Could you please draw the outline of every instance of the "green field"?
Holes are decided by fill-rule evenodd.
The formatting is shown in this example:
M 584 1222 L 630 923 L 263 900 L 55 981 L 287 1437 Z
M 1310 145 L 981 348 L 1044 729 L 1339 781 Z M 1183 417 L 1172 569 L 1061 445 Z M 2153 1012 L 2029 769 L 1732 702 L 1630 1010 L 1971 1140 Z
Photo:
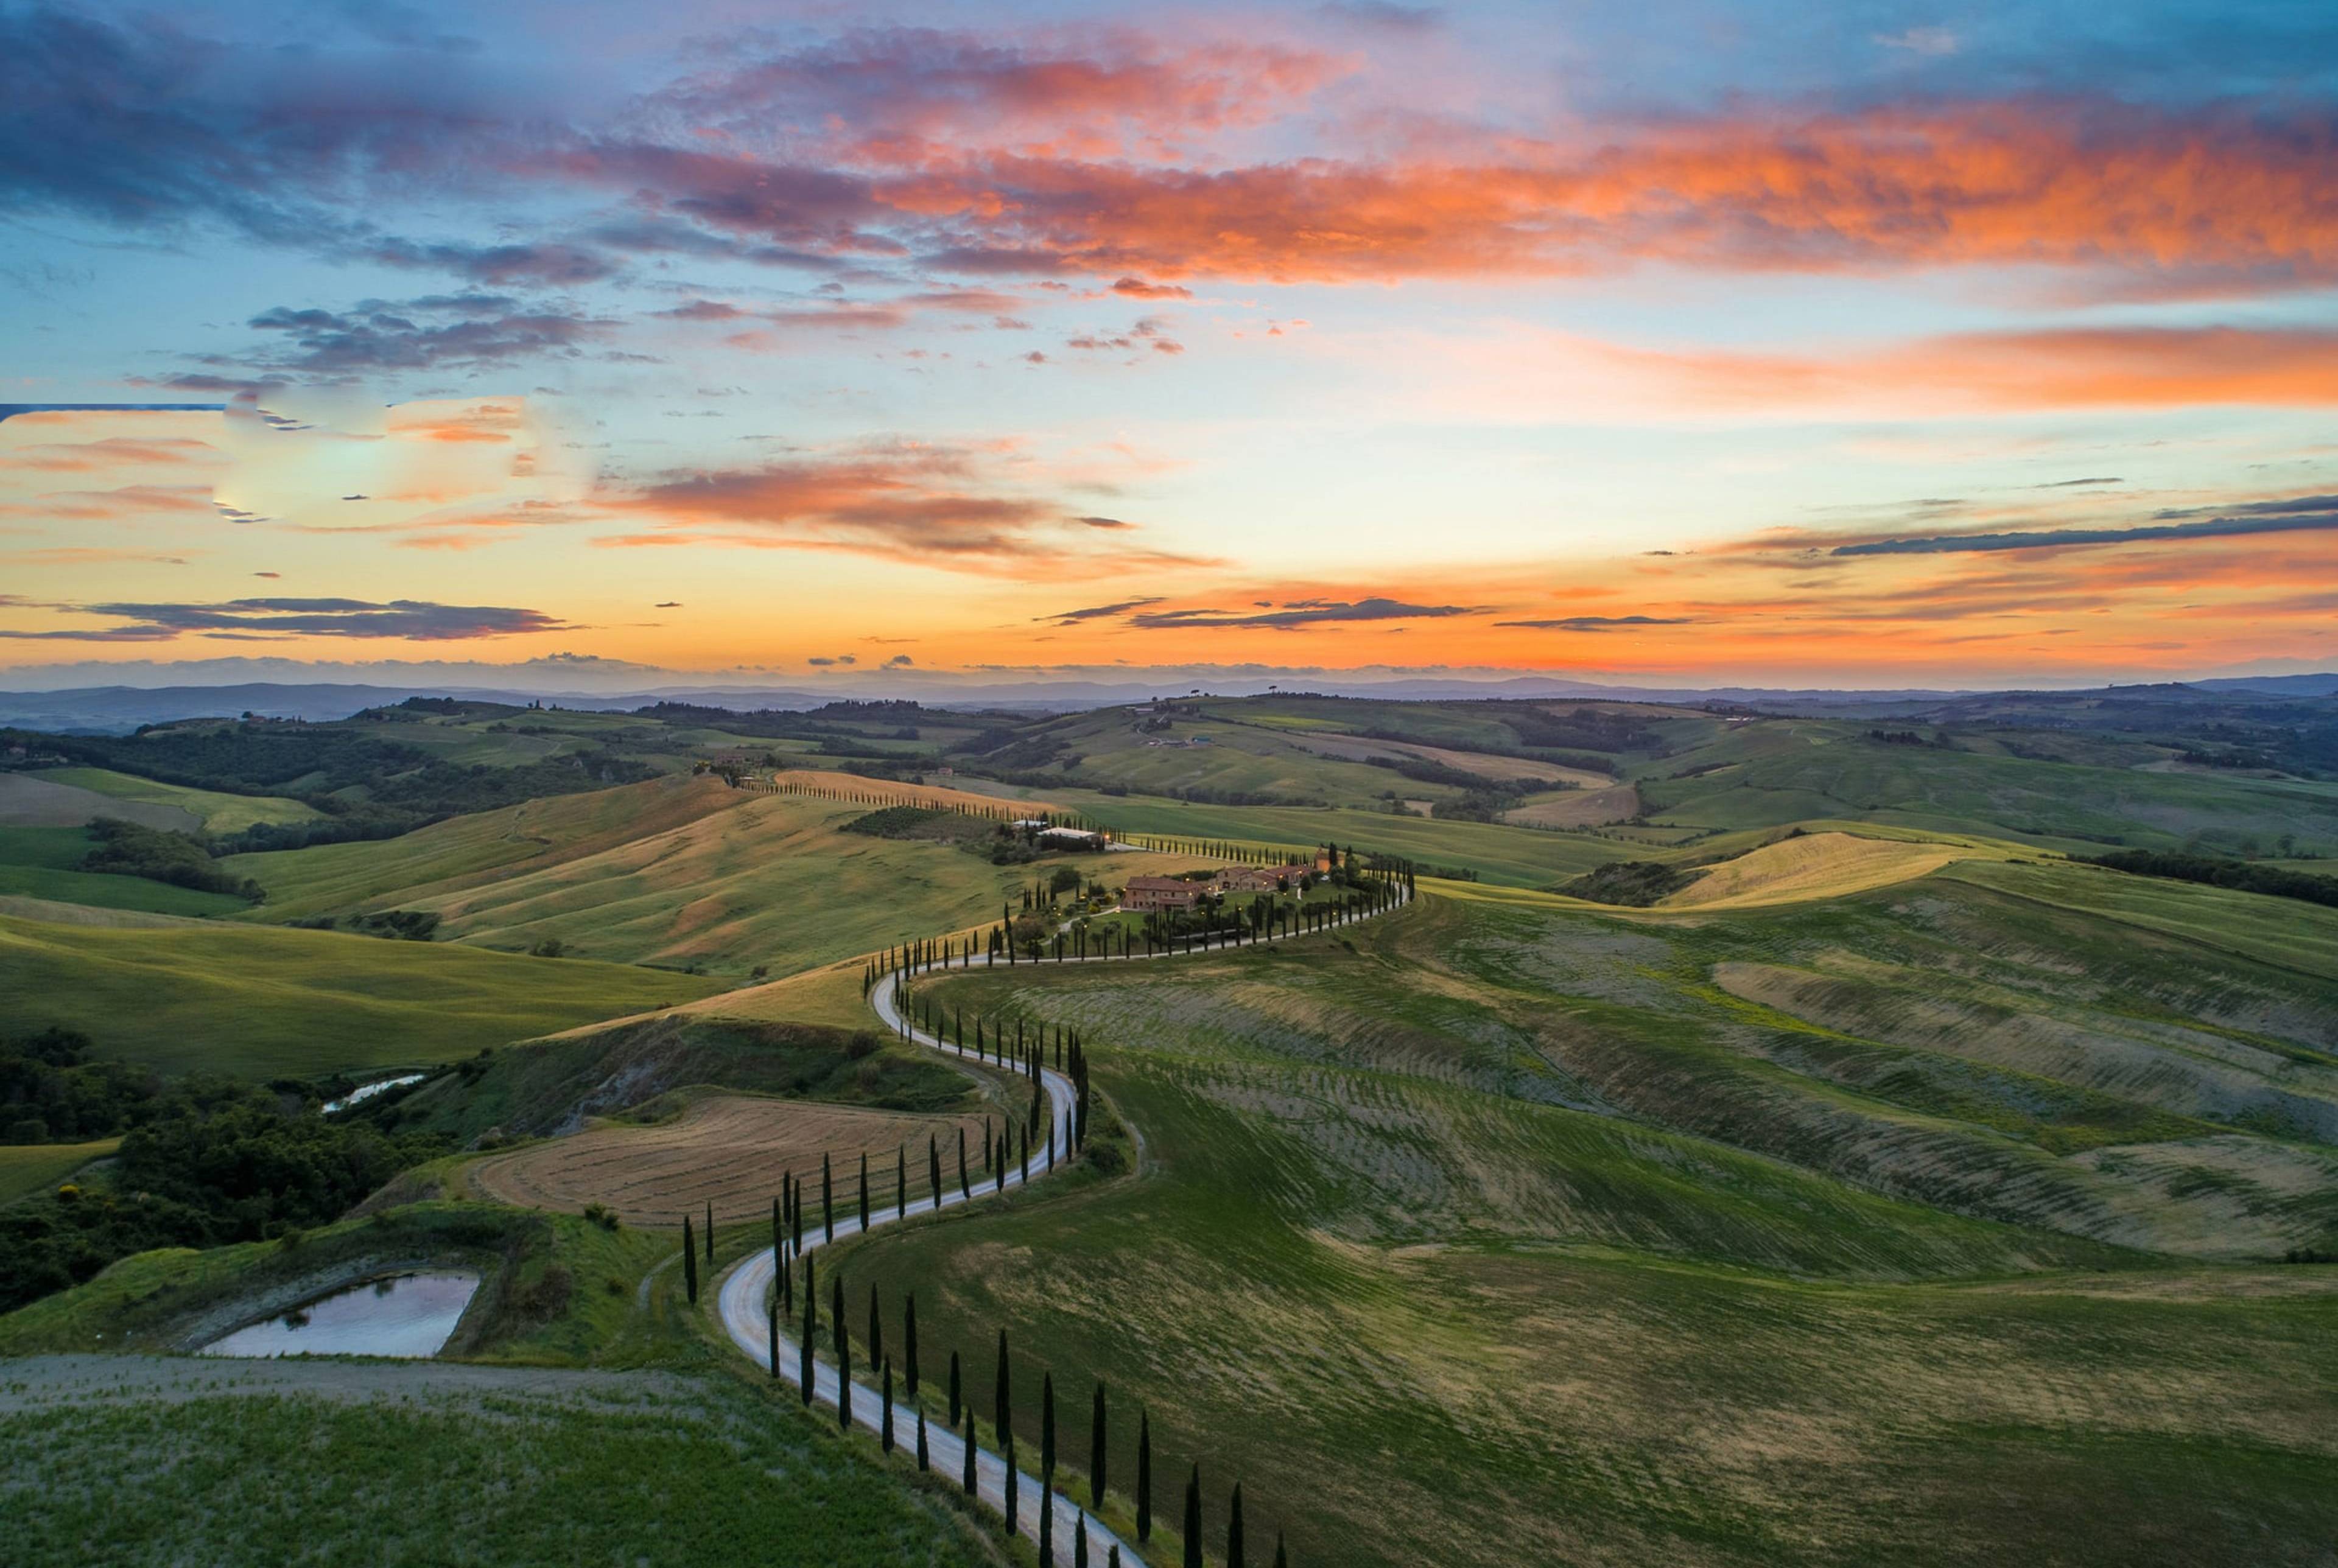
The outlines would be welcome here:
M 2075 853 L 2098 854 L 2108 845 L 2170 848 L 2197 844 L 2215 853 L 2252 855 L 2290 834 L 2303 849 L 2338 848 L 2338 800 L 2315 783 L 2215 774 L 2152 771 L 1970 750 L 1884 744 L 1869 738 L 1867 726 L 1820 720 L 1764 719 L 1640 773 L 1639 789 L 1648 819 L 1706 829 L 1764 828 L 1812 818 L 1852 818 L 1932 831 L 2009 838 Z M 1708 769 L 1694 777 L 1674 777 L 1691 769 Z
M 75 868 L 97 844 L 88 828 L 75 827 L 0 827 L 0 895 L 190 917 L 228 914 L 249 908 L 246 900 L 231 895 L 200 891 L 128 875 L 85 872 Z
M 1252 1524 L 1288 1529 L 1302 1559 L 1361 1563 L 1518 1561 L 1875 1563 L 2316 1561 L 2338 1513 L 2319 1475 L 2338 1452 L 2338 1272 L 2277 1263 L 2296 1246 L 2338 1250 L 2338 1160 L 2321 1118 L 2338 1078 L 2338 965 L 2205 948 L 2086 906 L 2102 872 L 1982 864 L 1842 898 L 1760 909 L 1609 916 L 1503 900 L 1432 900 L 1338 938 L 1129 970 L 988 972 L 925 983 L 946 1004 L 1076 1025 L 1092 1046 L 1098 1083 L 1144 1138 L 1148 1173 L 859 1242 L 840 1265 L 889 1292 L 917 1290 L 922 1329 L 945 1344 L 986 1344 L 1002 1326 L 1076 1390 L 1095 1376 L 1152 1412 L 1158 1461 L 1246 1485 Z M 2304 921 L 2311 936 L 2338 916 L 2224 894 L 2194 909 L 2202 926 Z
M 111 1138 L 74 1144 L 0 1145 L 0 1205 L 61 1183 L 86 1163 L 112 1153 L 120 1142 Z
M 301 802 L 282 798 L 231 794 L 173 785 L 102 769 L 75 767 L 44 770 L 34 776 L 52 781 L 76 787 L 114 799 L 172 807 L 186 811 L 199 820 L 204 832 L 224 838 L 258 823 L 290 824 L 319 819 L 321 813 Z
M 90 1034 L 100 1054 L 143 1062 L 171 1073 L 202 1068 L 257 1078 L 440 1062 L 578 1024 L 695 999 L 715 989 L 712 983 L 680 975 L 580 960 L 550 960 L 339 934 L 221 924 L 126 930 L 0 918 L 0 1011 L 28 1032 L 56 1024 Z

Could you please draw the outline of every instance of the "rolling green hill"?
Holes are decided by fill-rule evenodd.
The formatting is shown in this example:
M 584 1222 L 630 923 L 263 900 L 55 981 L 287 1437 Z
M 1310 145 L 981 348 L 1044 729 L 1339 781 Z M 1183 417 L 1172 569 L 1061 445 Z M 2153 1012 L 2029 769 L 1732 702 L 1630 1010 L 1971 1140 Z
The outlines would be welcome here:
M 746 792 L 703 776 L 671 779 L 451 819 L 397 839 L 235 858 L 225 864 L 260 881 L 271 897 L 253 918 L 269 920 L 403 907 L 439 915 L 438 938 L 469 946 L 527 949 L 551 940 L 579 956 L 746 975 L 759 965 L 780 976 L 918 937 L 990 922 L 1034 876 L 1034 865 L 1000 866 L 948 844 L 875 838 L 840 830 L 869 807 L 797 795 Z M 1191 867 L 1195 858 L 1112 853 L 1038 864 L 1042 873 L 1059 863 L 1117 880 L 1164 866 Z
M 96 768 L 64 768 L 43 770 L 33 777 L 83 789 L 116 799 L 176 808 L 191 815 L 207 834 L 229 836 L 259 823 L 287 824 L 317 820 L 322 814 L 302 802 L 279 797 L 231 794 L 165 783 Z
M 101 1055 L 143 1062 L 172 1073 L 203 1069 L 257 1078 L 443 1062 L 575 1024 L 692 1000 L 715 988 L 704 980 L 622 965 L 509 956 L 461 947 L 214 922 L 126 930 L 0 918 L 0 1013 L 27 1033 L 57 1024 L 88 1033 Z
M 943 1005 L 1078 1027 L 1110 1100 L 1144 1135 L 1147 1173 L 869 1240 L 839 1261 L 889 1293 L 916 1289 L 923 1331 L 947 1344 L 984 1343 L 1002 1325 L 1076 1389 L 1093 1375 L 1151 1412 L 1157 1456 L 1246 1484 L 1253 1509 L 1308 1558 L 1364 1563 L 1554 1560 L 1972 1563 L 2037 1552 L 2066 1563 L 2177 1563 L 2194 1555 L 2304 1562 L 2338 1514 L 2313 1476 L 2338 1457 L 2338 1275 L 2280 1265 L 2285 1251 L 2338 1248 L 2338 916 L 2266 898 L 2169 884 L 2130 919 L 2109 871 L 1974 860 L 1867 890 L 1763 906 L 1599 913 L 1530 892 L 1432 899 L 1338 938 L 1133 970 L 970 974 L 924 983 Z

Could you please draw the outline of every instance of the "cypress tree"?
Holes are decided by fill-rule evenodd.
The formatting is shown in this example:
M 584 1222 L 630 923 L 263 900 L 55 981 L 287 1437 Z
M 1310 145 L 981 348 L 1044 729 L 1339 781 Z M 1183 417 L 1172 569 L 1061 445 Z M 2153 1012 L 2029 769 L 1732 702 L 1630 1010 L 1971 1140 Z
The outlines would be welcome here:
M 814 1350 L 817 1336 L 817 1297 L 814 1280 L 816 1264 L 812 1257 L 807 1256 L 804 1260 L 806 1274 L 805 1289 L 803 1293 L 803 1320 L 800 1349 L 801 1398 L 802 1404 L 808 1410 L 814 1403 L 816 1382 Z
M 775 1198 L 772 1203 L 772 1238 L 775 1261 L 784 1264 L 784 1238 L 782 1218 L 782 1200 Z
M 858 1213 L 860 1232 L 866 1233 L 869 1228 L 870 1217 L 868 1158 L 865 1151 L 860 1155 L 859 1171 L 859 1201 Z
M 1202 1511 L 1197 1462 L 1193 1467 L 1185 1494 L 1183 1525 L 1184 1545 L 1183 1562 L 1185 1568 L 1205 1568 L 1202 1545 Z
M 883 1452 L 889 1455 L 895 1448 L 892 1366 L 889 1358 L 883 1364 L 881 1377 L 882 1405 L 880 1418 L 880 1446 Z M 1239 1490 L 1237 1486 L 1236 1505 L 1239 1509 Z
M 791 1220 L 791 1243 L 792 1251 L 799 1255 L 803 1252 L 802 1237 L 803 1233 L 804 1184 L 796 1182 L 793 1186 Z
M 885 1358 L 878 1287 L 873 1282 L 869 1291 L 868 1351 L 872 1365 Z
M 958 1425 L 961 1405 L 961 1381 L 960 1360 L 958 1352 L 953 1348 L 950 1356 L 948 1388 L 950 1425 L 954 1428 Z
M 905 1301 L 904 1352 L 905 1359 L 905 1387 L 909 1398 L 913 1401 L 918 1397 L 919 1384 L 917 1325 L 914 1293 L 909 1293 Z
M 1056 1456 L 1055 1408 L 1051 1369 L 1043 1375 L 1042 1414 L 1042 1480 L 1052 1487 Z
M 840 1388 L 837 1401 L 840 1429 L 849 1430 L 850 1425 L 851 1383 L 851 1358 L 845 1314 L 845 1295 L 840 1275 L 832 1279 L 831 1318 L 835 1348 L 839 1366 Z
M 1084 1513 L 1076 1515 L 1076 1528 L 1074 1559 L 1075 1568 L 1089 1568 L 1089 1552 Z
M 1226 1568 L 1246 1568 L 1243 1510 L 1243 1496 L 1241 1485 L 1238 1481 L 1233 1489 L 1231 1501 L 1225 1562 Z
M 784 1249 L 777 1251 L 781 1298 L 789 1311 L 792 1312 L 794 1301 L 791 1262 Z
M 897 1220 L 906 1219 L 906 1181 L 905 1145 L 897 1145 Z
M 916 1467 L 922 1473 L 929 1470 L 929 1456 L 927 1423 L 922 1407 L 913 1404 L 917 1421 L 916 1442 Z
M 775 1295 L 768 1306 L 769 1329 L 768 1350 L 771 1377 L 775 1381 L 781 1375 L 779 1351 L 781 1303 Z
M 970 1201 L 970 1187 L 966 1150 L 965 1130 L 962 1124 L 958 1130 L 958 1171 L 962 1201 Z
M 1136 1482 L 1136 1526 L 1139 1544 L 1149 1543 L 1152 1525 L 1152 1459 L 1149 1432 L 1149 1414 L 1141 1410 Z
M 687 1299 L 693 1307 L 698 1299 L 698 1275 L 694 1238 L 691 1219 L 685 1214 L 683 1244 L 683 1258 Z
M 1278 1531 L 1276 1542 L 1276 1549 L 1273 1563 L 1273 1568 L 1289 1568 L 1288 1556 L 1282 1534 Z
M 1108 1456 L 1106 1395 L 1105 1384 L 1099 1379 L 1095 1384 L 1093 1399 L 1090 1467 L 1091 1487 L 1091 1507 L 1102 1511 L 1107 1482 L 1107 1460 Z
M 1121 1568 L 1119 1550 L 1116 1543 L 1109 1548 L 1106 1568 Z
M 970 1407 L 965 1414 L 963 1438 L 963 1489 L 968 1495 L 974 1495 L 977 1491 L 977 1452 L 975 1438 L 974 1418 Z
M 1052 1492 L 1043 1480 L 1038 1524 L 1038 1562 L 1043 1565 L 1051 1564 L 1054 1556 L 1052 1540 L 1054 1511 Z
M 941 1206 L 943 1194 L 942 1167 L 938 1152 L 938 1139 L 929 1134 L 929 1191 L 933 1206 L 937 1210 Z
M 1009 1536 L 1018 1534 L 1018 1506 L 1019 1477 L 1014 1448 L 1012 1431 L 1008 1428 L 1001 1436 L 1005 1473 L 1003 1487 L 1004 1505 Z
M 823 1232 L 824 1240 L 832 1243 L 834 1237 L 832 1193 L 832 1171 L 830 1156 L 823 1152 L 822 1171 Z
M 714 1222 L 712 1211 L 711 1200 L 706 1204 L 706 1225 L 704 1243 L 706 1259 L 710 1264 L 715 1260 L 715 1245 Z
M 1006 1331 L 999 1330 L 994 1405 L 994 1424 L 1003 1444 L 1007 1442 L 1011 1426 L 1011 1371 Z

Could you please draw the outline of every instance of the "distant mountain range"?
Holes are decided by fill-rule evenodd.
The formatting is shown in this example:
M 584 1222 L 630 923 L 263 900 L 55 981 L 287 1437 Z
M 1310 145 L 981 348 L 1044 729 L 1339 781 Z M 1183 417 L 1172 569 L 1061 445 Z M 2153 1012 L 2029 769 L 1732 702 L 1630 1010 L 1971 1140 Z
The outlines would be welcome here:
M 1853 691 L 1756 688 L 1661 688 L 1600 684 L 1550 677 L 1522 676 L 1484 681 L 1449 678 L 1221 680 L 1198 687 L 1086 681 L 1032 681 L 977 685 L 933 677 L 905 679 L 882 689 L 812 691 L 779 686 L 664 685 L 612 693 L 540 688 L 275 681 L 152 687 L 109 686 L 0 694 L 0 725 L 63 733 L 123 733 L 144 725 L 207 717 L 256 716 L 323 721 L 424 695 L 523 705 L 537 701 L 572 709 L 623 712 L 665 701 L 730 709 L 805 710 L 843 699 L 890 696 L 941 707 L 1033 710 L 1076 710 L 1198 691 L 1222 696 L 1258 695 L 1281 690 L 1392 701 L 1497 699 L 1593 699 L 1695 705 L 1712 704 L 1880 716 L 1920 713 L 1950 704 L 2024 694 L 2016 691 Z M 2338 696 L 2338 671 L 2099 689 L 2131 698 L 2209 694 L 2297 700 Z M 2040 698 L 2068 700 L 2077 692 L 2037 692 Z

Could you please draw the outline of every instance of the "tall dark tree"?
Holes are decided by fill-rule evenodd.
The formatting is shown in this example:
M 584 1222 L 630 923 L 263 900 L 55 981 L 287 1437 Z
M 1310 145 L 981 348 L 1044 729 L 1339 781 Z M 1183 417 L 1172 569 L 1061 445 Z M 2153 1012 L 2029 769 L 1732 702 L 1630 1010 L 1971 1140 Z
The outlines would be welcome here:
M 1074 1568 L 1089 1568 L 1089 1550 L 1084 1514 L 1076 1514 L 1074 1555 Z
M 889 1358 L 883 1361 L 881 1377 L 880 1446 L 883 1452 L 889 1455 L 895 1446 L 893 1391 L 894 1387 L 892 1367 Z M 1237 1516 L 1238 1521 L 1239 1492 L 1237 1487 Z
M 958 1352 L 954 1348 L 950 1355 L 948 1391 L 950 1425 L 954 1429 L 958 1424 L 961 1406 L 961 1370 Z
M 1230 1509 L 1225 1561 L 1226 1568 L 1246 1568 L 1242 1487 L 1238 1481 L 1233 1490 Z
M 1183 1525 L 1183 1562 L 1185 1568 L 1204 1568 L 1202 1543 L 1202 1509 L 1197 1462 L 1193 1467 L 1185 1494 Z
M 691 1219 L 685 1214 L 683 1244 L 683 1259 L 687 1300 L 693 1307 L 698 1299 L 699 1287 L 694 1235 Z
M 1288 1556 L 1282 1534 L 1278 1531 L 1275 1554 L 1273 1562 L 1273 1568 L 1289 1568 Z
M 1152 1458 L 1149 1431 L 1149 1413 L 1141 1410 L 1135 1489 L 1136 1525 L 1139 1544 L 1149 1543 L 1152 1525 Z
M 832 1242 L 834 1239 L 832 1190 L 832 1169 L 830 1156 L 823 1152 L 822 1170 L 823 1238 L 825 1241 Z
M 1005 1472 L 1003 1487 L 1004 1505 L 1009 1536 L 1018 1534 L 1018 1505 L 1019 1478 L 1012 1431 L 1009 1427 L 1001 1434 L 1002 1452 Z
M 858 1213 L 860 1231 L 865 1234 L 870 1227 L 870 1212 L 868 1157 L 865 1151 L 860 1155 L 859 1169 L 859 1198 Z
M 837 1402 L 840 1429 L 849 1430 L 851 1418 L 851 1357 L 846 1318 L 845 1294 L 840 1275 L 833 1278 L 831 1317 L 833 1340 L 839 1369 L 840 1387 Z
M 803 1182 L 793 1183 L 791 1220 L 791 1248 L 794 1253 L 801 1255 L 803 1250 L 802 1243 L 804 1222 L 803 1213 L 805 1199 Z
M 1052 1490 L 1044 1482 L 1039 1500 L 1037 1559 L 1043 1566 L 1052 1564 L 1054 1556 L 1053 1544 L 1053 1523 L 1055 1513 Z
M 710 1200 L 705 1208 L 706 1222 L 704 1244 L 706 1260 L 710 1263 L 715 1261 L 715 1245 L 714 1224 Z
M 942 1166 L 938 1152 L 938 1139 L 929 1135 L 929 1191 L 933 1206 L 937 1210 L 941 1206 L 943 1191 Z
M 771 1377 L 775 1381 L 781 1376 L 780 1337 L 781 1301 L 776 1295 L 770 1301 L 768 1309 L 769 1324 L 768 1354 Z
M 1043 1374 L 1042 1411 L 1042 1449 L 1041 1463 L 1043 1481 L 1052 1487 L 1056 1458 L 1055 1405 L 1051 1369 Z
M 922 1473 L 929 1470 L 929 1455 L 927 1422 L 921 1406 L 918 1406 L 912 1401 L 917 1425 L 916 1433 L 916 1467 Z
M 966 1148 L 965 1129 L 961 1125 L 958 1130 L 958 1172 L 962 1201 L 970 1201 L 970 1187 Z M 938 1191 L 936 1202 L 938 1208 Z
M 772 1237 L 775 1262 L 784 1262 L 784 1231 L 782 1217 L 782 1200 L 775 1198 L 772 1203 Z
M 904 1342 L 905 1386 L 907 1396 L 913 1402 L 918 1398 L 919 1386 L 918 1357 L 916 1313 L 914 1293 L 909 1293 L 905 1302 Z
M 871 1364 L 885 1359 L 879 1292 L 878 1287 L 872 1282 L 869 1292 L 868 1351 Z
M 808 1410 L 814 1403 L 816 1382 L 814 1349 L 816 1346 L 818 1319 L 814 1258 L 809 1255 L 804 1258 L 805 1281 L 803 1295 L 803 1319 L 800 1348 L 801 1401 Z
M 1099 1379 L 1095 1384 L 1093 1398 L 1090 1464 L 1091 1507 L 1102 1511 L 1107 1482 L 1108 1439 L 1105 1385 Z
M 965 1494 L 974 1495 L 977 1489 L 977 1452 L 974 1418 L 970 1408 L 965 1413 L 962 1440 L 963 1446 L 963 1468 L 962 1484 Z
M 897 1145 L 897 1174 L 896 1178 L 897 1220 L 905 1219 L 907 1200 L 906 1171 L 906 1153 L 905 1145 Z
M 1011 1387 L 1011 1369 L 1007 1332 L 1002 1328 L 998 1336 L 994 1405 L 994 1425 L 1002 1443 L 1007 1442 L 1011 1427 L 1012 1405 Z

